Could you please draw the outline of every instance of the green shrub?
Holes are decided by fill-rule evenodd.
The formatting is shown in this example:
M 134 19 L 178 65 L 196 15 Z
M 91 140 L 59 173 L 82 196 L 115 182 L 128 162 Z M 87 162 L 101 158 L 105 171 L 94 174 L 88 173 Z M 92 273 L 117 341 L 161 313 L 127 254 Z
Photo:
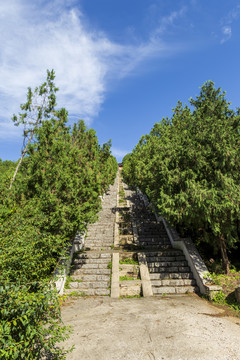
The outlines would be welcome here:
M 68 327 L 62 326 L 60 318 L 60 310 L 58 298 L 56 292 L 47 284 L 34 283 L 27 285 L 22 285 L 18 283 L 1 282 L 0 289 L 0 307 L 1 311 L 0 322 L 0 359 L 7 359 L 11 360 L 16 359 L 35 359 L 33 360 L 41 359 L 45 356 L 52 359 L 65 359 L 67 351 L 57 346 L 58 342 L 65 340 L 68 336 Z

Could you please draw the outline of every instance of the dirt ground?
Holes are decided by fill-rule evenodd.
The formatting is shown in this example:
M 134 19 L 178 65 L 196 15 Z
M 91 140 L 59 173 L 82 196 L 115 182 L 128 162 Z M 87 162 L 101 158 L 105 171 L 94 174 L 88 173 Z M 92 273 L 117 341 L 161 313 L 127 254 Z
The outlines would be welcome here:
M 75 349 L 66 359 L 71 360 L 240 360 L 240 318 L 226 317 L 224 311 L 211 305 L 206 301 L 197 296 L 184 295 L 186 296 L 168 296 L 147 298 L 113 299 L 108 297 L 82 298 L 71 299 L 68 303 L 62 306 L 62 317 L 65 325 L 72 325 L 73 331 L 69 339 L 64 344 L 64 348 L 75 344 Z

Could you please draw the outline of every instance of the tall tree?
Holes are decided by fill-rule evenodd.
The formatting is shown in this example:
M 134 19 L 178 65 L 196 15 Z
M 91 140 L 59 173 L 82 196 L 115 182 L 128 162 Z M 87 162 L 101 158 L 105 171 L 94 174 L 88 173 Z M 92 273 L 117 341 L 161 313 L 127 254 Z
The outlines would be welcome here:
M 29 87 L 28 90 L 27 99 L 26 103 L 20 105 L 21 111 L 18 116 L 14 114 L 12 118 L 13 121 L 16 126 L 19 126 L 20 124 L 24 125 L 24 133 L 23 150 L 22 155 L 18 163 L 13 176 L 11 180 L 9 189 L 11 189 L 16 176 L 19 169 L 22 163 L 24 157 L 37 129 L 43 122 L 45 120 L 50 118 L 54 111 L 54 107 L 56 106 L 56 93 L 58 89 L 55 86 L 54 81 L 55 75 L 54 70 L 47 70 L 47 78 L 45 82 L 40 86 L 36 87 L 34 91 Z
M 240 197 L 239 185 L 240 181 L 240 135 L 239 131 L 240 125 L 240 119 L 239 114 L 230 109 L 225 97 L 225 93 L 221 93 L 221 89 L 215 89 L 213 82 L 206 82 L 201 89 L 200 95 L 194 100 L 190 100 L 193 110 L 179 102 L 174 110 L 172 120 L 166 119 L 155 125 L 150 134 L 142 138 L 129 158 L 124 161 L 124 174 L 143 191 L 149 196 L 157 211 L 168 219 L 171 223 L 184 231 L 191 228 L 203 240 L 210 242 L 213 247 L 220 249 L 225 272 L 229 272 L 229 261 L 226 248 L 231 248 L 238 241 L 237 224 L 240 219 L 239 211 Z M 130 172 L 134 169 L 134 175 Z

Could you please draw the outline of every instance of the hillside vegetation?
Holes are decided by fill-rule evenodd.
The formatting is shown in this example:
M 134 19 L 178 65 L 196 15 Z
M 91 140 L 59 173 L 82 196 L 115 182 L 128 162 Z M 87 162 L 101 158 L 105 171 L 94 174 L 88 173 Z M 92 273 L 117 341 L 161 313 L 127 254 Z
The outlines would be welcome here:
M 123 175 L 126 182 L 131 185 L 137 187 L 148 196 L 156 212 L 166 218 L 180 233 L 183 237 L 190 236 L 204 248 L 205 243 L 211 251 L 221 255 L 223 267 L 226 273 L 230 273 L 230 264 L 228 252 L 239 245 L 240 231 L 240 121 L 239 110 L 235 111 L 231 110 L 223 92 L 219 89 L 215 89 L 213 82 L 209 81 L 202 86 L 199 96 L 194 99 L 190 99 L 190 107 L 179 102 L 173 111 L 173 118 L 163 118 L 160 122 L 155 124 L 150 133 L 142 137 L 132 152 L 123 158 Z
M 21 113 L 13 118 L 16 124 L 24 124 L 24 138 L 26 146 L 14 178 L 13 175 L 17 164 L 9 161 L 0 162 L 0 328 L 0 359 L 40 359 L 46 356 L 52 359 L 65 359 L 65 350 L 58 348 L 56 344 L 67 336 L 66 328 L 61 323 L 58 296 L 50 285 L 50 279 L 59 259 L 77 232 L 83 232 L 86 228 L 87 224 L 96 220 L 97 213 L 101 207 L 101 197 L 114 180 L 117 169 L 117 161 L 110 153 L 111 141 L 100 147 L 94 129 L 87 129 L 83 121 L 76 122 L 73 127 L 68 126 L 68 115 L 65 109 L 55 110 L 57 89 L 54 84 L 54 72 L 48 72 L 46 82 L 33 91 L 29 89 L 26 103 L 21 106 Z

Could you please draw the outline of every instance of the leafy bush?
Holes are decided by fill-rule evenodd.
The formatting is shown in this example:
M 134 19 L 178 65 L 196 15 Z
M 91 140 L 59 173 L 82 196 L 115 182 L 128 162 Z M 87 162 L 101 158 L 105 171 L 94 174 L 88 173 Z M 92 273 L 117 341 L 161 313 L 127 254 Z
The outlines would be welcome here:
M 57 294 L 52 290 L 48 284 L 33 283 L 28 285 L 23 285 L 18 282 L 14 283 L 9 282 L 0 284 L 0 307 L 1 311 L 0 322 L 0 358 L 12 360 L 15 359 L 42 359 L 45 357 L 58 360 L 66 358 L 66 353 L 69 352 L 58 347 L 57 343 L 64 340 L 68 337 L 66 334 L 67 328 L 61 324 L 60 317 L 60 309 Z

